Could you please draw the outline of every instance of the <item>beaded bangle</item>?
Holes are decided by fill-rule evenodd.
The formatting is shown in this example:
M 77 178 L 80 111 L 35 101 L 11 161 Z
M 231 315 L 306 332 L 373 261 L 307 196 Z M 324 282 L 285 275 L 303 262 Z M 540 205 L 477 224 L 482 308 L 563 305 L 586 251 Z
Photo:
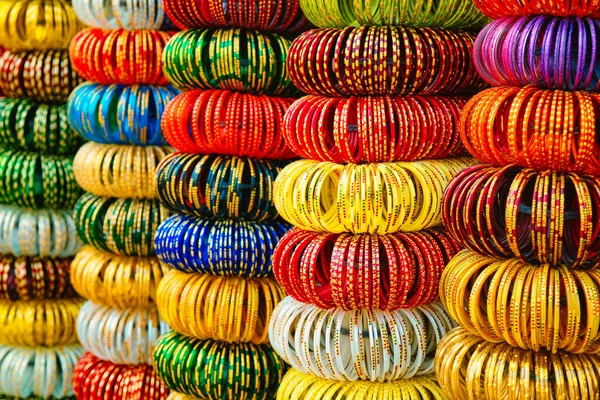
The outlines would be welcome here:
M 165 146 L 167 143 L 162 134 L 160 126 L 160 118 L 167 104 L 180 92 L 172 87 L 148 86 L 138 85 L 128 86 L 120 84 L 107 86 L 89 83 L 84 83 L 76 88 L 72 93 L 67 104 L 69 122 L 74 130 L 87 140 L 101 143 L 118 144 L 151 145 Z
M 231 344 L 215 341 L 190 338 L 171 332 L 161 337 L 156 344 L 154 354 L 154 366 L 159 377 L 170 389 L 200 398 L 216 399 L 220 398 L 244 400 L 256 400 L 268 398 L 274 394 L 287 367 L 270 346 L 245 343 Z
M 285 63 L 290 41 L 279 35 L 238 29 L 228 29 L 220 30 L 205 29 L 183 31 L 173 36 L 166 47 L 163 61 L 164 73 L 171 83 L 181 89 L 221 89 L 258 94 L 281 95 L 289 91 L 291 84 Z
M 351 164 L 345 165 L 307 160 L 299 160 L 285 167 L 278 176 L 274 184 L 273 197 L 276 208 L 280 215 L 293 225 L 306 230 L 336 233 L 349 232 L 354 233 L 384 234 L 402 231 L 418 231 L 441 224 L 441 200 L 446 187 L 454 175 L 464 168 L 472 164 L 473 160 L 469 158 L 393 163 L 365 164 L 361 165 Z
M 167 81 L 163 74 L 161 62 L 164 48 L 173 33 L 153 30 L 138 30 L 134 31 L 118 30 L 109 30 L 95 29 L 87 29 L 77 34 L 70 45 L 70 55 L 75 68 L 86 80 L 103 84 L 115 84 L 119 83 L 127 85 L 139 84 L 160 85 L 166 85 Z
M 161 279 L 170 270 L 167 266 L 160 263 L 155 257 L 126 257 L 100 251 L 91 246 L 84 246 L 71 263 L 71 281 L 74 288 L 81 296 L 96 303 L 118 308 L 147 308 L 156 302 L 156 289 Z
M 478 9 L 491 18 L 496 19 L 507 16 L 547 14 L 563 17 L 572 16 L 580 17 L 589 16 L 596 18 L 600 17 L 600 1 L 596 0 L 493 0 L 473 0 Z
M 182 153 L 176 153 L 168 156 L 162 161 L 157 170 L 157 198 L 167 207 L 176 212 L 211 218 L 237 218 L 256 221 L 273 220 L 278 216 L 273 202 L 273 187 L 275 179 L 283 164 L 279 162 L 246 158 L 209 155 L 198 155 Z
M 231 343 L 243 343 L 264 344 L 268 343 L 268 323 L 275 306 L 286 294 L 272 277 L 252 280 L 233 276 L 229 277 L 220 277 L 207 274 L 188 274 L 172 269 L 161 281 L 157 290 L 157 302 L 160 315 L 174 330 L 184 335 L 202 339 L 211 339 Z
M 463 170 L 449 185 L 444 195 L 442 216 L 449 233 L 464 246 L 481 254 L 503 257 L 516 257 L 529 263 L 565 264 L 570 267 L 594 268 L 600 257 L 600 226 L 595 222 L 600 214 L 600 178 L 586 177 L 549 171 L 540 172 L 516 167 L 497 168 L 485 166 L 476 166 Z
M 80 20 L 86 25 L 107 30 L 114 30 L 122 28 L 129 30 L 154 30 L 167 28 L 171 25 L 165 13 L 162 0 L 136 1 L 106 0 L 72 0 L 74 10 Z
M 135 366 L 114 364 L 110 362 L 101 360 L 87 351 L 76 365 L 73 374 L 73 389 L 78 399 L 110 399 L 114 398 L 127 399 L 164 400 L 168 397 L 168 390 L 149 364 Z
M 445 266 L 460 248 L 444 231 L 436 230 L 381 236 L 374 235 L 322 234 L 300 230 L 296 228 L 283 236 L 273 256 L 273 266 L 276 277 L 287 293 L 299 301 L 312 304 L 325 309 L 339 307 L 344 310 L 363 309 L 393 310 L 401 308 L 411 308 L 438 300 L 438 281 Z
M 140 200 L 99 197 L 86 193 L 79 200 L 75 206 L 75 218 L 78 234 L 84 244 L 91 245 L 98 249 L 126 256 L 151 256 L 155 254 L 153 241 L 156 229 L 170 214 L 168 210 L 162 206 L 155 200 Z
M 314 306 L 301 303 L 287 296 L 275 309 L 269 327 L 269 338 L 274 349 L 286 362 L 299 371 L 326 379 L 347 381 L 366 380 L 383 382 L 433 373 L 433 359 L 437 342 L 455 325 L 439 303 L 435 303 L 410 309 L 393 311 L 367 310 L 345 311 L 339 308 L 326 310 L 319 309 Z
M 0 89 L 6 96 L 16 98 L 30 98 L 41 102 L 60 103 L 65 102 L 71 92 L 82 80 L 70 63 L 68 51 L 64 50 L 56 51 L 44 51 L 14 52 L 6 51 L 0 57 Z
M 295 158 L 295 154 L 287 147 L 283 137 L 283 116 L 294 99 L 260 95 L 254 95 L 222 90 L 191 90 L 178 95 L 167 107 L 162 116 L 162 127 L 166 140 L 180 151 L 191 153 L 217 154 L 258 158 L 286 159 Z
M 546 393 L 551 398 L 578 399 L 592 399 L 598 391 L 597 383 L 600 378 L 600 357 L 586 354 L 574 355 L 563 352 L 553 354 L 546 351 L 535 352 L 512 347 L 505 344 L 491 344 L 478 337 L 470 334 L 461 328 L 456 328 L 440 342 L 435 360 L 435 367 L 441 388 L 452 398 L 457 399 L 517 400 L 525 396 L 533 399 L 544 398 Z
M 461 110 L 466 102 L 465 98 L 453 97 L 416 96 L 412 97 L 337 97 L 307 96 L 296 101 L 287 111 L 284 120 L 284 129 L 285 141 L 292 151 L 304 158 L 342 163 L 409 161 L 431 158 L 444 158 L 462 155 L 466 153 L 460 139 L 458 124 Z
M 455 93 L 478 90 L 484 86 L 475 69 L 471 54 L 475 36 L 468 32 L 425 28 L 381 27 L 361 27 L 357 28 L 311 30 L 300 35 L 290 46 L 287 64 L 292 81 L 300 89 L 308 94 L 332 96 L 368 96 Z
M 63 346 L 50 348 L 41 347 L 31 348 L 0 346 L 0 370 L 4 371 L 0 377 L 0 392 L 7 396 L 13 396 L 7 398 L 58 399 L 73 395 L 72 383 L 73 370 L 79 358 L 83 353 L 83 349 L 78 345 Z
M 79 149 L 73 163 L 75 179 L 84 190 L 99 196 L 126 198 L 155 198 L 155 177 L 156 169 L 162 159 L 172 152 L 172 149 L 167 147 L 146 146 L 107 145 L 88 142 Z
M 287 223 L 278 221 L 260 222 L 251 222 L 235 220 L 224 220 L 204 219 L 177 214 L 170 217 L 158 227 L 155 238 L 156 253 L 163 263 L 188 273 L 206 273 L 222 276 L 238 276 L 248 278 L 258 278 L 272 275 L 272 268 L 271 259 L 277 243 L 290 227 Z M 210 251 L 200 251 L 205 248 Z

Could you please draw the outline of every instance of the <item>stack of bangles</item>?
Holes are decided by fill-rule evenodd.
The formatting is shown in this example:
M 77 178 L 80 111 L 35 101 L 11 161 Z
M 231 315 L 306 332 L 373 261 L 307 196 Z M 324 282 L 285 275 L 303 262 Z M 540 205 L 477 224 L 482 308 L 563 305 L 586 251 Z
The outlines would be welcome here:
M 273 267 L 276 278 L 288 294 L 300 301 L 326 309 L 339 307 L 345 310 L 363 309 L 378 310 L 393 310 L 401 308 L 411 308 L 438 300 L 438 283 L 444 267 L 459 250 L 459 246 L 443 230 L 427 230 L 414 233 L 399 233 L 382 236 L 374 235 L 322 234 L 294 228 L 281 239 L 273 257 Z
M 505 258 L 514 256 L 529 263 L 565 264 L 570 267 L 594 268 L 600 257 L 600 225 L 595 223 L 600 215 L 600 178 L 547 171 L 540 172 L 511 166 L 500 168 L 478 165 L 462 170 L 446 189 L 442 211 L 444 223 L 449 233 L 463 245 L 476 252 Z
M 86 83 L 79 86 L 71 93 L 67 106 L 70 125 L 77 133 L 86 139 L 97 143 L 116 144 L 151 145 L 166 146 L 167 143 L 162 135 L 160 125 L 160 118 L 167 104 L 180 92 L 169 86 L 136 85 L 130 86 L 121 84 L 107 85 L 102 85 L 91 83 Z
M 370 27 L 311 30 L 300 35 L 291 45 L 287 62 L 293 82 L 301 90 L 311 95 L 330 96 L 368 96 L 455 93 L 480 89 L 485 85 L 478 76 L 472 60 L 471 53 L 475 36 L 469 32 L 428 28 L 416 29 L 387 26 L 383 27 Z
M 81 296 L 94 302 L 117 308 L 146 308 L 156 303 L 155 293 L 161 279 L 168 272 L 169 267 L 162 264 L 154 257 L 133 257 L 121 256 L 98 250 L 91 246 L 84 246 L 77 254 L 71 264 L 71 282 L 74 288 Z
M 140 30 L 158 30 L 170 24 L 164 10 L 163 1 L 159 0 L 151 0 L 142 2 L 113 0 L 72 0 L 72 6 L 79 20 L 86 25 L 100 28 L 106 30 L 114 30 L 122 28 L 129 31 Z
M 597 0 L 497 0 L 472 0 L 478 9 L 490 18 L 497 19 L 508 16 L 512 16 L 545 14 L 563 17 L 572 16 L 580 17 L 589 16 L 596 18 L 600 18 L 600 2 Z
M 285 167 L 275 181 L 273 197 L 277 210 L 282 217 L 293 225 L 305 230 L 330 232 L 335 233 L 350 232 L 354 234 L 384 234 L 402 231 L 416 231 L 440 225 L 441 221 L 441 203 L 445 187 L 460 170 L 474 163 L 473 159 L 467 158 L 392 163 L 352 164 L 345 165 L 307 160 L 299 160 Z
M 306 96 L 296 101 L 288 110 L 284 119 L 284 132 L 286 143 L 295 153 L 304 158 L 341 163 L 411 161 L 421 159 L 436 159 L 464 155 L 466 152 L 461 142 L 458 127 L 461 110 L 466 102 L 465 98 L 459 97 L 422 96 L 406 97 L 340 97 Z
M 278 216 L 273 201 L 273 188 L 275 179 L 281 170 L 281 162 L 248 158 L 176 153 L 165 158 L 158 167 L 157 176 L 157 196 L 161 203 L 168 206 L 173 211 L 208 218 L 238 218 L 256 221 L 272 220 Z
M 513 347 L 506 344 L 489 343 L 477 336 L 470 334 L 462 328 L 457 328 L 444 337 L 438 346 L 435 368 L 441 388 L 453 399 L 520 400 L 524 398 L 537 399 L 592 399 L 597 397 L 600 378 L 599 357 L 594 355 L 586 354 L 575 355 L 560 351 L 556 353 L 544 351 L 536 352 Z
M 73 166 L 75 178 L 82 189 L 99 196 L 127 198 L 155 198 L 155 173 L 160 161 L 172 152 L 172 148 L 156 146 L 140 146 L 110 145 L 88 142 L 79 149 L 74 159 Z
M 77 319 L 77 334 L 83 348 L 92 353 L 101 359 L 117 364 L 127 364 L 131 365 L 146 364 L 150 365 L 152 361 L 152 354 L 155 343 L 161 335 L 169 331 L 168 325 L 160 319 L 156 308 L 144 309 L 137 309 L 127 308 L 122 310 L 106 306 L 98 305 L 88 301 L 82 307 Z
M 146 199 L 142 200 L 98 197 L 86 192 L 79 200 L 75 206 L 75 218 L 78 234 L 84 243 L 106 251 L 125 256 L 154 256 L 153 238 L 157 228 L 169 215 L 169 211 L 165 208 L 155 199 Z
M 439 303 L 394 311 L 366 310 L 345 311 L 339 308 L 323 310 L 311 305 L 301 303 L 290 297 L 286 297 L 277 306 L 270 321 L 269 338 L 274 349 L 285 361 L 300 372 L 307 373 L 326 379 L 351 381 L 366 380 L 383 382 L 432 373 L 436 345 L 455 325 Z
M 248 156 L 254 158 L 285 159 L 297 157 L 287 146 L 282 135 L 284 114 L 294 100 L 290 98 L 248 94 L 226 90 L 190 90 L 179 95 L 169 103 L 162 116 L 162 128 L 164 136 L 169 143 L 182 152 L 239 156 Z
M 158 375 L 168 387 L 181 393 L 204 399 L 229 399 L 248 400 L 262 398 L 266 395 L 275 393 L 284 374 L 286 367 L 284 363 L 269 345 L 256 345 L 249 343 L 232 344 L 211 340 L 204 341 L 196 338 L 188 338 L 173 331 L 159 338 L 155 348 L 153 365 Z
M 221 277 L 208 274 L 187 274 L 173 269 L 161 280 L 157 292 L 157 302 L 160 315 L 174 330 L 184 335 L 202 339 L 209 339 L 232 343 L 248 342 L 255 344 L 268 343 L 268 322 L 276 305 L 286 294 L 273 278 L 248 279 L 235 276 Z
M 281 238 L 289 229 L 289 224 L 279 221 L 252 222 L 240 220 L 228 220 L 207 219 L 175 214 L 169 218 L 158 227 L 155 238 L 156 253 L 162 262 L 179 270 L 188 273 L 207 273 L 224 276 L 243 276 L 247 278 L 259 278 L 272 275 L 272 267 L 271 260 L 277 244 Z

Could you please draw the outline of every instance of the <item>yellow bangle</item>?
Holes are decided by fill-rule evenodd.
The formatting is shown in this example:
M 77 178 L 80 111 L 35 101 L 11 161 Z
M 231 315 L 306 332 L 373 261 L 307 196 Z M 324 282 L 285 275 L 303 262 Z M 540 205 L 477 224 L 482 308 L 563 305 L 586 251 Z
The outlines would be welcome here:
M 166 400 L 197 400 L 198 398 L 196 397 L 187 395 L 173 391 L 172 390 Z

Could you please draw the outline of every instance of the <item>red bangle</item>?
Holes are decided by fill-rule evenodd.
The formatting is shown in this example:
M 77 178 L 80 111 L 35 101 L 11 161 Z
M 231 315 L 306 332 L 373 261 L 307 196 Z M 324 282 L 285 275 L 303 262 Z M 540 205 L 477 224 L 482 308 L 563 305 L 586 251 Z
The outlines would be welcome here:
M 508 16 L 518 16 L 537 15 L 544 14 L 564 17 L 571 16 L 581 17 L 590 16 L 594 18 L 600 17 L 600 2 L 597 0 L 473 0 L 475 4 L 480 11 L 490 18 L 497 19 Z

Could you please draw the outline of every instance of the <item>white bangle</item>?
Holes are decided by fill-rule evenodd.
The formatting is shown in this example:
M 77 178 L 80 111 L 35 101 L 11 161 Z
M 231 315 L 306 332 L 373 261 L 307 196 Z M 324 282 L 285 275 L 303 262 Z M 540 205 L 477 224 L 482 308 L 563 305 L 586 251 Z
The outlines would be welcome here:
M 121 28 L 128 30 L 152 29 L 157 30 L 161 28 L 168 20 L 165 13 L 162 0 L 130 0 L 126 1 L 118 0 L 73 0 L 72 5 L 78 18 L 87 25 L 108 30 L 115 30 Z

